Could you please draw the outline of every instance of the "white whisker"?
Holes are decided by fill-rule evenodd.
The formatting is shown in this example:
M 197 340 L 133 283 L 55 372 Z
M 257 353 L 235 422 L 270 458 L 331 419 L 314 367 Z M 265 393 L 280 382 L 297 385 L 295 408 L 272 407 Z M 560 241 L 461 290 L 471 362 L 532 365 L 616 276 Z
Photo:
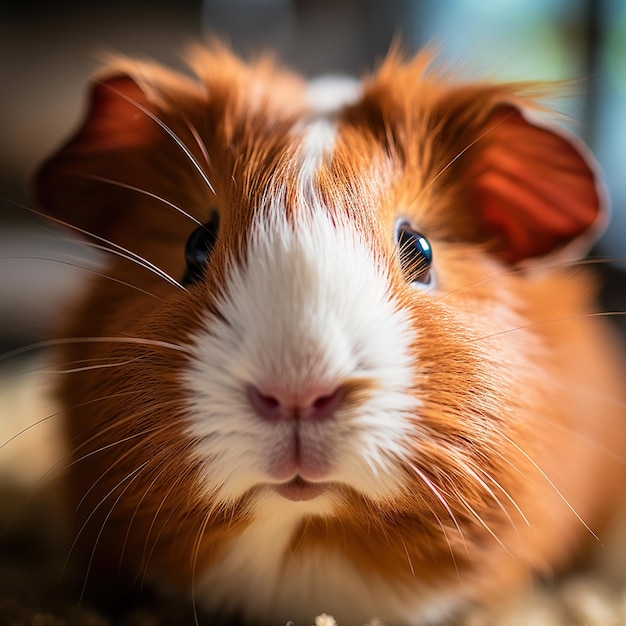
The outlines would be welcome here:
M 110 496 L 126 482 L 129 482 L 118 496 L 105 517 L 97 535 L 94 541 L 94 545 L 83 576 L 83 583 L 79 601 L 82 601 L 84 594 L 86 590 L 89 576 L 99 541 L 106 525 L 115 508 L 123 496 L 143 469 L 148 465 L 149 461 L 146 461 L 129 473 L 122 479 L 115 484 L 93 509 L 78 532 L 68 552 L 64 569 L 67 567 L 71 554 L 88 523 L 92 517 Z
M 115 368 L 131 364 L 139 360 L 139 358 L 134 358 L 123 361 L 104 363 L 104 364 L 84 366 L 64 369 L 56 369 L 40 370 L 47 375 L 63 375 L 82 372 Z
M 527 324 L 518 326 L 479 337 L 468 341 L 473 342 L 477 342 L 514 332 L 556 323 L 586 318 L 606 317 L 617 316 L 626 316 L 626 311 L 602 311 L 600 312 L 584 313 L 579 315 L 559 317 L 545 320 L 541 320 Z
M 198 611 L 198 603 L 196 595 L 196 581 L 198 565 L 198 561 L 202 538 L 205 534 L 206 529 L 213 513 L 213 509 L 210 509 L 206 514 L 199 528 L 194 544 L 192 555 L 192 569 L 191 594 L 195 626 L 200 626 Z
M 434 175 L 422 189 L 422 193 L 430 189 L 445 172 L 469 150 L 487 136 L 491 132 L 499 126 L 504 123 L 505 120 L 501 120 L 496 124 L 488 128 L 480 134 L 466 146 L 461 150 L 442 168 Z
M 463 532 L 453 512 L 445 498 L 428 477 L 416 466 L 412 463 L 408 463 L 409 467 L 417 474 L 445 509 L 450 517 L 460 536 L 465 541 Z
M 467 501 L 459 492 L 455 490 L 455 494 L 458 499 L 476 520 L 500 546 L 509 556 L 513 557 L 513 555 L 502 541 L 490 527 L 483 518 Z
M 146 533 L 146 537 L 143 551 L 142 562 L 144 571 L 141 582 L 141 589 L 144 586 L 150 562 L 158 544 L 159 539 L 164 529 L 176 510 L 173 507 L 161 527 L 154 540 L 150 550 L 148 553 L 148 544 L 157 519 L 165 503 L 176 486 L 178 486 L 176 482 L 172 482 L 170 487 L 162 499 L 157 509 L 154 514 L 150 525 Z M 149 491 L 157 480 L 166 471 L 163 469 L 158 476 L 156 476 L 144 493 L 140 502 L 142 502 Z M 136 508 L 131 521 L 134 519 L 135 515 L 138 510 L 140 505 L 139 504 Z M 128 537 L 130 529 L 130 523 L 129 526 L 126 537 Z M 127 543 L 125 539 L 124 545 Z
M 65 411 L 63 410 L 59 410 L 35 421 L 22 429 L 14 435 L 0 444 L 0 450 L 22 435 L 39 425 L 55 417 L 59 417 L 63 415 Z M 118 397 L 125 394 L 119 394 L 119 393 L 101 397 L 91 400 L 76 405 L 71 408 L 78 408 L 102 401 Z M 45 475 L 42 479 L 46 479 Z M 59 464 L 57 462 L 56 468 Z
M 513 528 L 517 530 L 516 525 L 507 510 L 491 488 L 486 483 L 469 465 L 461 461 L 457 461 L 466 473 L 470 476 L 488 493 L 505 515 Z M 500 485 L 496 480 L 489 476 L 489 478 L 503 493 L 512 504 L 521 516 L 525 523 L 530 526 L 530 524 L 526 517 L 510 495 Z
M 412 576 L 415 577 L 415 571 L 409 552 L 401 532 L 400 531 L 397 527 L 397 525 L 395 525 L 403 547 Z
M 202 222 L 189 213 L 185 211 L 172 202 L 150 191 L 119 181 L 105 177 L 91 174 L 85 174 L 84 177 L 116 186 L 136 192 L 145 195 L 158 201 L 173 209 L 199 226 L 202 226 Z
M 211 159 L 210 158 L 205 144 L 201 137 L 196 128 L 190 121 L 187 116 L 183 115 L 182 118 L 189 129 L 197 145 L 201 152 L 207 166 L 210 166 Z
M 489 474 L 484 472 L 487 479 L 495 485 L 503 494 L 509 501 L 515 509 L 522 519 L 527 526 L 531 526 L 530 522 L 519 506 L 515 500 L 509 493 L 494 477 Z M 515 527 L 515 524 L 512 525 Z
M 589 533 L 598 541 L 600 540 L 596 533 L 591 529 L 569 502 L 548 476 L 534 460 L 519 446 L 507 436 L 502 433 L 501 436 L 505 439 L 529 461 L 547 482 L 567 507 L 574 515 Z
M 113 277 L 77 262 L 73 262 L 62 259 L 49 257 L 29 256 L 13 256 L 9 257 L 0 257 L 0 260 L 4 261 L 11 260 L 18 260 L 22 261 L 26 260 L 39 261 L 45 261 L 51 263 L 55 263 L 77 268 L 121 285 L 125 286 L 163 302 L 165 301 L 158 296 L 137 286 L 122 280 Z M 105 247 L 99 247 L 102 249 Z
M 130 337 L 70 337 L 47 340 L 34 343 L 13 350 L 0 355 L 0 362 L 34 351 L 44 348 L 73 344 L 88 343 L 93 343 L 130 344 L 144 346 L 163 348 L 189 355 L 191 355 L 189 348 L 169 342 L 144 338 Z
M 583 443 L 590 448 L 592 448 L 600 453 L 607 458 L 612 460 L 621 465 L 626 466 L 626 458 L 623 456 L 598 443 L 589 437 L 584 436 L 573 429 L 561 424 L 548 420 L 546 423 L 550 425 L 550 427 L 555 428 L 561 431 Z
M 156 427 L 151 429 L 145 429 L 142 431 L 117 440 L 111 443 L 101 446 L 96 449 L 85 454 L 79 458 L 74 460 L 70 465 L 75 465 L 91 457 L 135 439 L 146 436 L 146 434 L 155 432 L 157 429 Z M 92 484 L 89 489 L 85 492 L 76 506 L 76 510 L 80 509 L 89 495 L 106 476 L 108 473 L 124 460 L 134 450 L 143 442 L 138 442 L 131 450 L 126 452 L 115 460 Z M 96 438 L 101 434 L 99 433 L 91 438 L 91 440 Z
M 82 241 L 82 245 L 106 252 L 108 254 L 112 254 L 128 261 L 151 272 L 157 276 L 163 279 L 168 283 L 184 291 L 187 291 L 185 287 L 175 279 L 160 268 L 146 259 L 129 250 L 110 241 L 94 235 L 86 231 L 71 227 L 89 236 L 94 237 L 105 242 L 106 245 L 96 243 L 88 241 Z M 115 246 L 111 249 L 109 246 Z
M 165 428 L 157 425 L 150 428 L 145 428 L 140 431 L 99 447 L 72 461 L 71 465 L 75 465 L 85 460 L 90 457 L 127 442 L 142 437 L 142 441 L 138 443 L 132 448 L 116 458 L 114 462 L 94 481 L 78 503 L 76 509 L 80 507 L 91 492 L 107 474 L 120 463 L 130 454 L 134 452 L 141 444 L 145 444 L 147 435 L 162 431 Z M 84 447 L 96 439 L 101 438 L 103 434 L 119 428 L 120 422 L 115 422 L 104 430 L 100 430 L 81 445 L 80 447 Z M 156 407 L 148 406 L 141 411 L 138 411 L 125 417 L 126 420 L 135 420 L 140 417 L 148 415 L 154 411 Z M 169 402 L 163 402 L 159 404 L 159 409 L 169 405 L 174 406 L 178 403 L 174 400 Z M 73 451 L 75 452 L 81 448 L 77 448 Z
M 140 110 L 162 128 L 175 142 L 184 153 L 197 171 L 206 185 L 213 194 L 215 190 L 204 171 L 189 149 L 177 134 L 157 116 L 148 109 L 138 102 L 117 89 L 106 83 L 101 83 L 103 87 L 119 96 Z
M 61 219 L 54 217 L 36 209 L 21 204 L 15 203 L 19 207 L 41 217 L 46 220 L 60 225 L 64 227 L 99 241 L 106 245 L 100 245 L 85 241 L 81 243 L 106 252 L 112 254 L 114 254 L 150 271 L 172 285 L 183 291 L 187 291 L 184 286 L 157 266 L 146 259 L 128 249 L 105 238 L 97 235 Z
M 495 280 L 512 276 L 528 274 L 528 267 L 511 267 L 495 274 L 490 275 L 443 293 L 433 298 L 438 302 L 449 297 L 483 285 Z M 626 260 L 623 258 L 594 258 L 570 261 L 545 262 L 538 266 L 537 269 L 546 270 L 556 270 L 566 268 L 579 267 L 593 265 L 603 265 L 622 262 Z

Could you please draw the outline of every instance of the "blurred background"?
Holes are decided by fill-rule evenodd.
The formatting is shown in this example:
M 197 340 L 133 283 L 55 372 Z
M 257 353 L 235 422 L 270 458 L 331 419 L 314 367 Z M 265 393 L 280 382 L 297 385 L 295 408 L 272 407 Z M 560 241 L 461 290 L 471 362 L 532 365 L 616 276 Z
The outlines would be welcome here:
M 381 60 L 394 38 L 399 37 L 410 51 L 432 41 L 442 49 L 441 59 L 459 66 L 467 78 L 562 79 L 580 78 L 568 98 L 551 103 L 572 118 L 570 129 L 590 144 L 604 170 L 613 208 L 613 223 L 593 253 L 618 259 L 625 257 L 626 227 L 626 0 L 181 0 L 23 2 L 4 2 L 0 11 L 0 226 L 0 344 L 4 350 L 45 337 L 60 303 L 70 296 L 77 269 L 63 262 L 48 262 L 40 258 L 69 258 L 67 254 L 81 254 L 79 246 L 74 250 L 24 208 L 32 205 L 27 184 L 34 168 L 75 126 L 82 111 L 84 87 L 103 50 L 151 58 L 182 69 L 178 54 L 186 42 L 217 34 L 243 54 L 267 50 L 276 51 L 289 65 L 308 75 L 330 72 L 366 73 Z M 626 311 L 623 260 L 603 268 L 605 307 Z

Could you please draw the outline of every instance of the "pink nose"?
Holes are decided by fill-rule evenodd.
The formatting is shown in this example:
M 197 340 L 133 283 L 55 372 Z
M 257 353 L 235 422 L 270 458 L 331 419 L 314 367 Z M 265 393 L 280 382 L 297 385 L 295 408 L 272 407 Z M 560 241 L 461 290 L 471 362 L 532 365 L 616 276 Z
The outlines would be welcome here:
M 261 390 L 252 384 L 248 389 L 248 396 L 249 402 L 254 411 L 261 419 L 271 422 L 286 420 L 300 420 L 323 421 L 331 419 L 340 407 L 344 397 L 344 390 L 342 386 L 331 389 L 313 388 L 294 394 L 288 395 L 280 391 L 275 390 L 269 391 Z

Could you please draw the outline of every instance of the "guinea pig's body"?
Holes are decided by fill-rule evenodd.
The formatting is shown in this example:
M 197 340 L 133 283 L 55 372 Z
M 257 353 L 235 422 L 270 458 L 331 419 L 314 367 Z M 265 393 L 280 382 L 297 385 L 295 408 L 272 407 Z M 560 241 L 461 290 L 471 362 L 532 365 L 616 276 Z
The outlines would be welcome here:
M 624 485 L 624 372 L 608 328 L 593 314 L 591 278 L 561 261 L 603 220 L 594 172 L 569 138 L 530 122 L 520 85 L 456 85 L 428 71 L 424 54 L 408 64 L 393 56 L 364 84 L 309 85 L 263 62 L 248 67 L 220 48 L 191 53 L 197 82 L 148 64 L 119 61 L 94 85 L 88 118 L 76 136 L 42 168 L 38 179 L 40 204 L 56 219 L 72 225 L 112 252 L 104 275 L 94 279 L 63 330 L 62 362 L 71 368 L 59 388 L 72 455 L 68 477 L 77 518 L 77 547 L 88 563 L 87 580 L 121 570 L 124 580 L 149 580 L 190 595 L 200 608 L 268 623 L 309 623 L 320 612 L 331 613 L 345 626 L 377 617 L 393 625 L 436 623 L 471 603 L 488 601 L 527 582 L 533 573 L 552 572 L 567 564 L 601 528 Z

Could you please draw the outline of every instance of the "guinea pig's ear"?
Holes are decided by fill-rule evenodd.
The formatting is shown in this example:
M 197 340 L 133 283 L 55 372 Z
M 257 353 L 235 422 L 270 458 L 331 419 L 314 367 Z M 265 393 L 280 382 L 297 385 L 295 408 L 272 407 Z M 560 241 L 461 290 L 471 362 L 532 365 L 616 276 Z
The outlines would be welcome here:
M 563 132 L 537 123 L 526 113 L 511 105 L 501 103 L 493 109 L 482 134 L 484 143 L 469 171 L 469 182 L 488 234 L 496 240 L 496 253 L 508 263 L 513 264 L 554 253 L 562 253 L 570 258 L 584 254 L 606 223 L 608 211 L 602 185 L 593 160 L 581 142 Z
M 40 167 L 35 178 L 36 197 L 43 212 L 59 222 L 69 224 L 99 237 L 108 237 L 112 228 L 120 219 L 124 203 L 119 201 L 121 186 L 138 182 L 129 179 L 129 174 L 142 160 L 163 132 L 153 118 L 147 96 L 137 83 L 127 75 L 120 74 L 96 81 L 92 84 L 86 117 L 76 134 L 55 154 Z

